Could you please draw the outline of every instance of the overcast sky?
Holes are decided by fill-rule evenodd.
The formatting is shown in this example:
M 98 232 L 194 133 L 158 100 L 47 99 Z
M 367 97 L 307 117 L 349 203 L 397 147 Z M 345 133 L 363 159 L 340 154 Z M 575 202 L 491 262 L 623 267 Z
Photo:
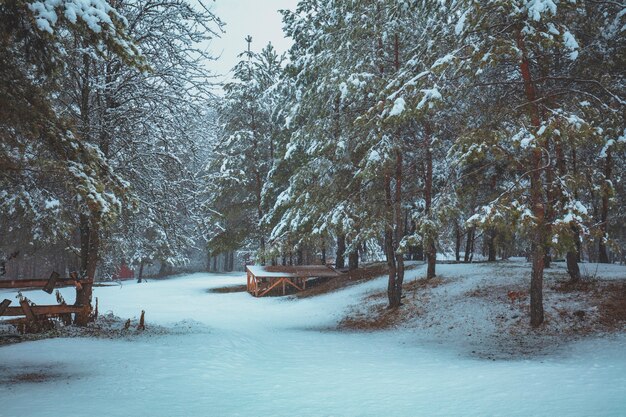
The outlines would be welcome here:
M 216 0 L 206 2 L 220 19 L 226 23 L 225 32 L 221 38 L 213 40 L 209 48 L 213 55 L 220 55 L 220 60 L 208 64 L 215 73 L 227 74 L 239 60 L 238 55 L 246 49 L 245 37 L 250 34 L 253 38 L 252 47 L 253 51 L 260 51 L 269 41 L 273 44 L 279 53 L 286 52 L 290 46 L 290 40 L 284 38 L 282 30 L 282 16 L 278 13 L 278 9 L 289 9 L 294 10 L 298 0 Z

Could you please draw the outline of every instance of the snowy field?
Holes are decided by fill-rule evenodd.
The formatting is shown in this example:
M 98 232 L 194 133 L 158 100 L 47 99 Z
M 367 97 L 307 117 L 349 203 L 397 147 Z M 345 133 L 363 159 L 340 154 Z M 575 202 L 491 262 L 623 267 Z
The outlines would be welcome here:
M 144 336 L 117 340 L 87 338 L 43 340 L 0 347 L 0 416 L 76 417 L 89 416 L 392 416 L 626 416 L 626 339 L 625 335 L 594 338 L 570 344 L 549 355 L 513 360 L 491 360 L 472 357 L 454 343 L 427 343 L 429 333 L 412 328 L 366 333 L 329 331 L 364 294 L 386 288 L 384 277 L 323 296 L 302 299 L 284 298 L 254 298 L 245 293 L 209 293 L 206 289 L 245 283 L 244 275 L 196 274 L 140 284 L 126 282 L 122 287 L 95 288 L 102 314 L 110 310 L 122 318 L 136 317 L 145 309 L 147 325 L 156 324 L 173 328 L 176 334 Z M 2 383 L 23 372 L 46 372 L 52 378 L 40 383 Z M 440 270 L 447 277 L 464 277 L 467 265 L 442 265 Z M 475 288 L 480 282 L 459 278 L 450 292 Z M 54 298 L 40 291 L 25 294 L 37 303 L 54 303 Z M 626 278 L 626 268 L 615 266 L 603 272 L 610 279 Z M 497 269 L 483 270 L 473 265 L 474 276 L 493 281 Z M 408 273 L 409 280 L 423 273 L 422 267 Z M 67 300 L 73 300 L 73 289 L 65 290 Z

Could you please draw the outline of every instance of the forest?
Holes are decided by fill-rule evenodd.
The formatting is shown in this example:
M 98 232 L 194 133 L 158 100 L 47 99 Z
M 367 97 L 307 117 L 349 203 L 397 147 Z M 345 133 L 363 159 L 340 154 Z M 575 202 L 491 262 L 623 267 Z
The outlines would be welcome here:
M 294 42 L 286 55 L 243 38 L 239 63 L 232 70 L 230 79 L 221 86 L 210 68 L 214 59 L 201 44 L 221 35 L 225 24 L 205 5 L 185 1 L 5 1 L 1 7 L 2 54 L 0 174 L 0 253 L 6 278 L 45 275 L 52 268 L 104 279 L 114 276 L 121 260 L 142 273 L 146 265 L 162 276 L 199 258 L 206 269 L 240 270 L 244 262 L 289 265 L 334 261 L 337 268 L 357 268 L 359 261 L 384 260 L 389 266 L 388 300 L 391 308 L 400 306 L 405 260 L 426 260 L 428 278 L 436 276 L 437 257 L 464 262 L 523 256 L 532 261 L 531 316 L 535 326 L 543 322 L 542 278 L 552 259 L 565 259 L 571 280 L 581 279 L 577 262 L 623 263 L 626 240 L 624 86 L 624 6 L 616 2 L 574 1 L 300 1 L 294 11 L 282 10 L 285 36 Z
M 0 0 L 0 416 L 393 416 L 624 416 L 626 408 L 626 3 L 609 0 Z M 242 21 L 270 31 L 260 9 L 279 15 L 286 49 L 247 33 L 221 51 L 213 47 Z M 237 61 L 226 75 L 217 69 L 230 55 Z

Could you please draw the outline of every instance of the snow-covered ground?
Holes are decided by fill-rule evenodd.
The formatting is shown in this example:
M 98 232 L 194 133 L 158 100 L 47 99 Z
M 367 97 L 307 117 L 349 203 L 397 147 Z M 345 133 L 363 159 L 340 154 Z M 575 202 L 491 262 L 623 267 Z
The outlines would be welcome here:
M 626 339 L 624 335 L 593 338 L 566 345 L 550 354 L 521 359 L 493 360 L 468 355 L 461 331 L 458 341 L 437 339 L 425 328 L 404 328 L 381 332 L 362 333 L 329 331 L 365 295 L 385 288 L 384 277 L 322 296 L 302 299 L 276 297 L 256 299 L 245 293 L 209 293 L 206 289 L 244 283 L 243 275 L 196 274 L 140 284 L 126 283 L 120 287 L 96 288 L 101 313 L 110 310 L 122 318 L 136 317 L 145 309 L 147 323 L 173 327 L 174 334 L 112 340 L 88 338 L 52 339 L 0 347 L 0 416 L 78 416 L 457 416 L 626 416 Z M 461 295 L 493 280 L 509 281 L 506 271 L 526 267 L 521 262 L 489 267 L 481 265 L 440 265 L 440 274 L 451 283 L 432 290 Z M 36 383 L 5 383 L 18 375 L 31 372 L 48 374 L 51 379 Z M 467 314 L 457 320 L 459 326 L 481 316 L 479 300 L 467 300 Z M 616 279 L 626 278 L 626 267 L 613 266 L 600 274 Z M 25 294 L 36 303 L 54 303 L 53 297 L 39 291 Z M 407 273 L 407 281 L 422 275 L 422 268 Z M 73 300 L 73 289 L 64 289 L 67 300 Z

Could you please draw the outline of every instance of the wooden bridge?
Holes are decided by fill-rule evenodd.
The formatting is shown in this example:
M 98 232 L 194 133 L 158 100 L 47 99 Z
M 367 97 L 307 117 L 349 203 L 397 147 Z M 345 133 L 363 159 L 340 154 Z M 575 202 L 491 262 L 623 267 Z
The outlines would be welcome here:
M 254 296 L 259 297 L 266 295 L 271 291 L 275 289 L 281 289 L 284 296 L 287 288 L 290 286 L 299 291 L 306 289 L 306 282 L 311 279 L 320 278 L 334 278 L 342 274 L 329 266 L 319 265 L 293 266 L 265 266 L 251 265 L 246 267 L 247 277 L 247 291 Z

